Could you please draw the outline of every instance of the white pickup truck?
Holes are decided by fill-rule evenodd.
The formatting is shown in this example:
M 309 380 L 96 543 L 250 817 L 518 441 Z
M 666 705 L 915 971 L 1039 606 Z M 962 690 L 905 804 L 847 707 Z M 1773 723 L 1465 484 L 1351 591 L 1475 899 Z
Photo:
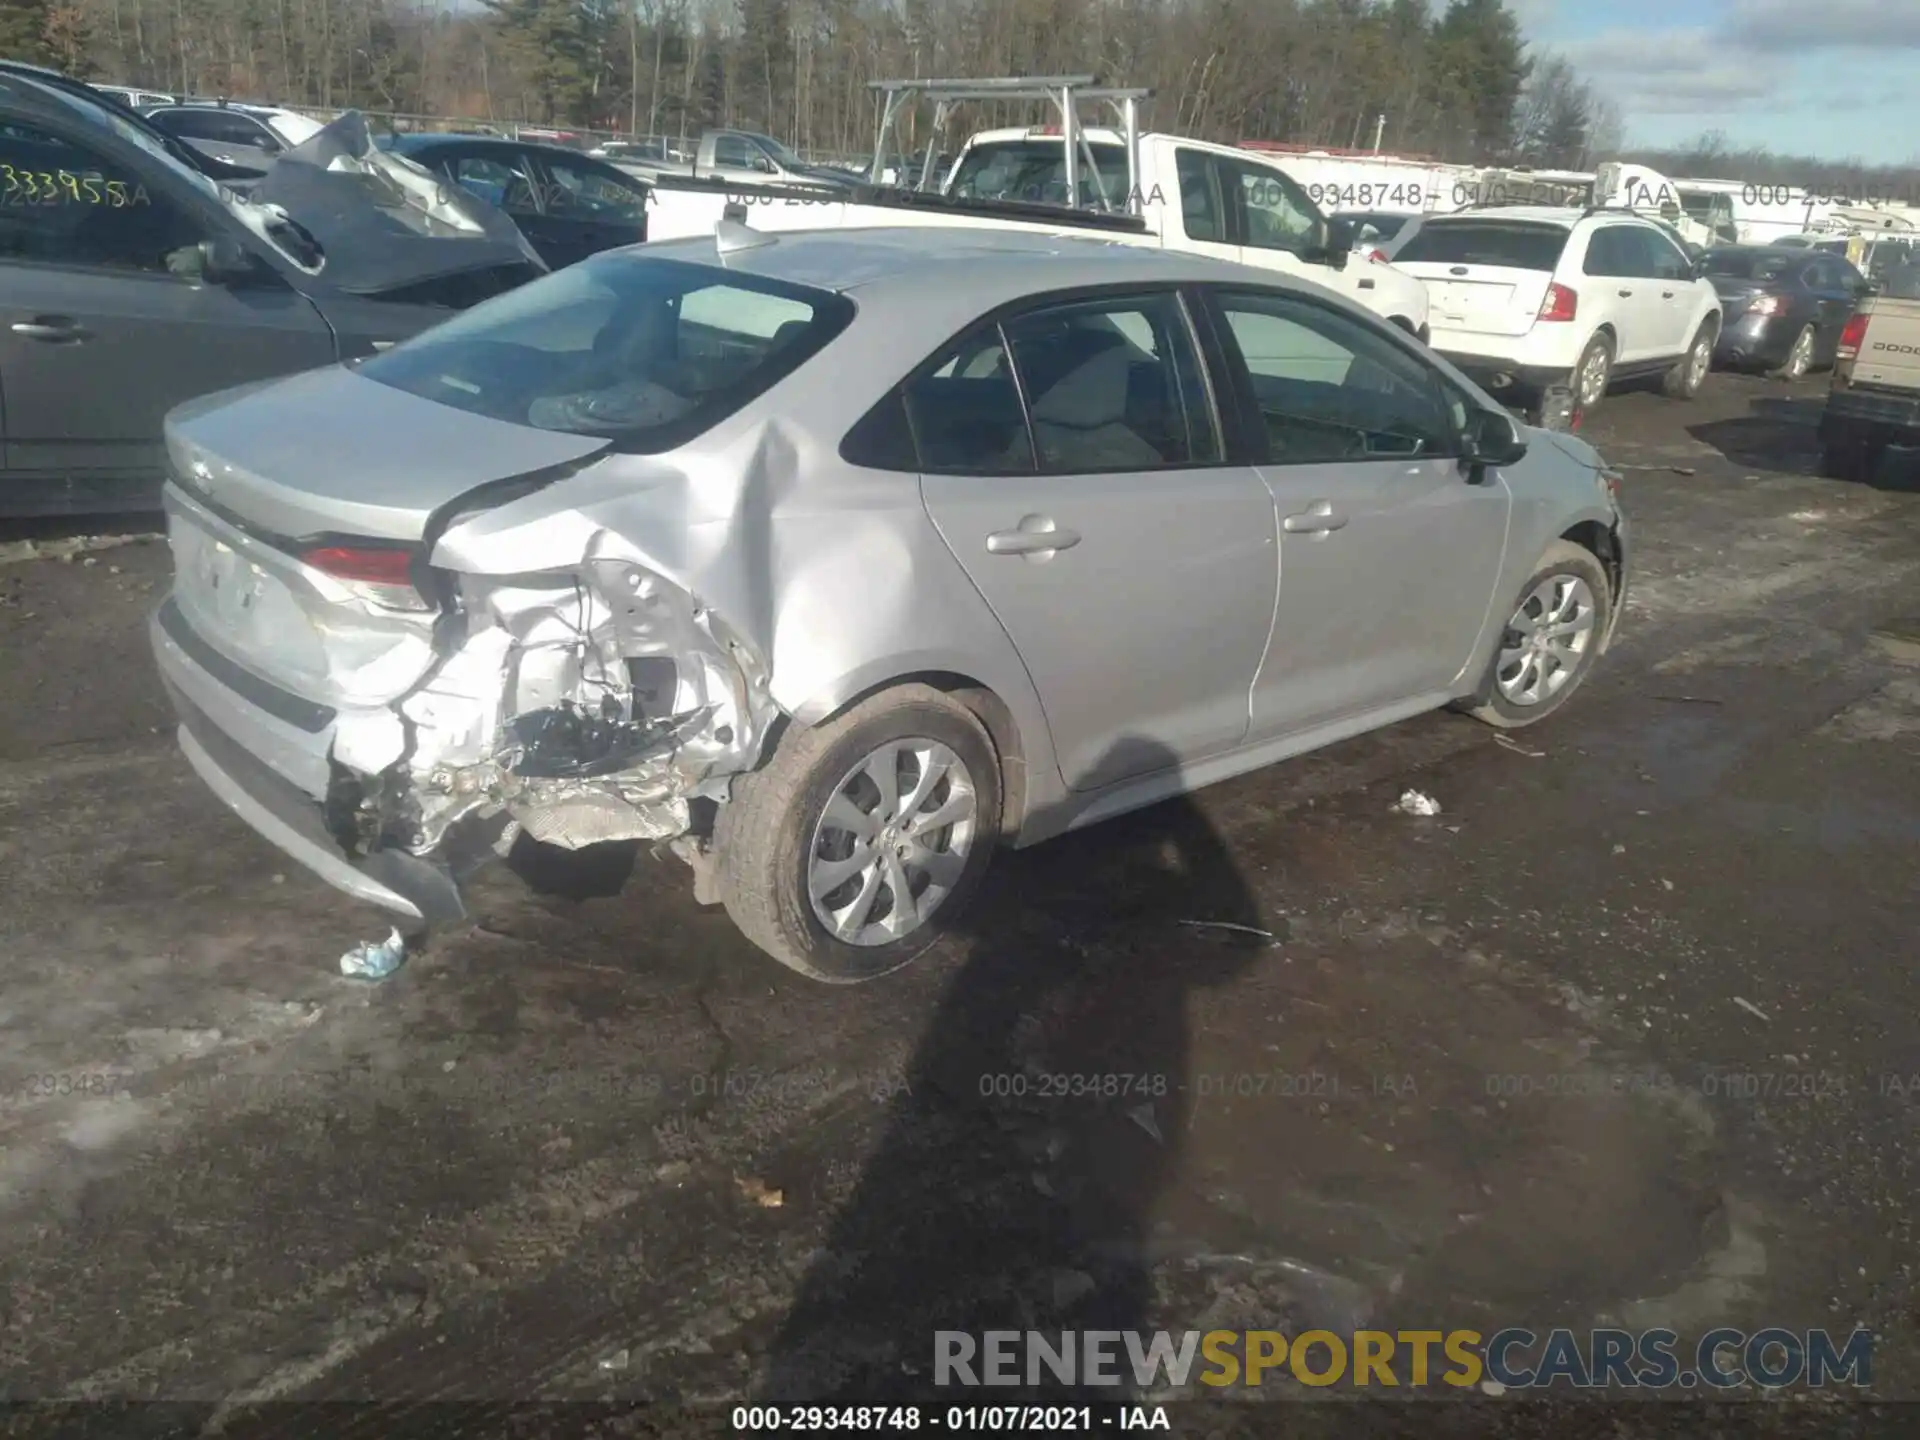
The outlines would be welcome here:
M 776 139 L 754 132 L 735 130 L 709 130 L 700 137 L 693 159 L 687 162 L 634 155 L 608 155 L 609 161 L 625 172 L 648 181 L 664 178 L 706 178 L 740 186 L 759 186 L 788 184 L 836 186 L 849 189 L 860 181 L 858 176 L 840 167 L 809 164 Z
M 1273 270 L 1321 284 L 1425 339 L 1428 332 L 1428 297 L 1422 282 L 1382 261 L 1353 255 L 1348 222 L 1330 222 L 1297 183 L 1277 166 L 1243 150 L 1162 134 L 1141 134 L 1132 153 L 1120 130 L 1075 128 L 1076 148 L 1058 127 L 983 131 L 968 138 L 939 194 L 865 186 L 846 196 L 811 186 L 733 186 L 657 174 L 646 229 L 650 242 L 709 235 L 731 206 L 745 207 L 747 224 L 768 231 L 932 225 L 1045 230 L 1097 228 L 1115 240 L 1203 254 Z

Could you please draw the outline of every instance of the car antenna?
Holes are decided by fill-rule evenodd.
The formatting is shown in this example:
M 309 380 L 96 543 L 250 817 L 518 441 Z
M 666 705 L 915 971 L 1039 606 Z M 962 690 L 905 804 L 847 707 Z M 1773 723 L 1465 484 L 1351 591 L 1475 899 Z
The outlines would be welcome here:
M 729 204 L 715 227 L 716 249 L 722 258 L 732 253 L 759 248 L 776 243 L 778 236 L 755 230 L 745 223 L 743 205 Z

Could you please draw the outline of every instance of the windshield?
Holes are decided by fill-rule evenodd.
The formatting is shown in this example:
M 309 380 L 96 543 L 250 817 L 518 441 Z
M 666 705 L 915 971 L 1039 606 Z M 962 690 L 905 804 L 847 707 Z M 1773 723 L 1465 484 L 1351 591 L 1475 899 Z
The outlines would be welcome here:
M 1395 265 L 1422 263 L 1492 266 L 1546 272 L 1555 270 L 1570 232 L 1561 226 L 1477 220 L 1456 222 L 1430 222 L 1417 231 L 1394 256 Z
M 517 425 L 597 436 L 642 453 L 659 453 L 685 443 L 743 407 L 833 339 L 852 318 L 853 304 L 837 294 L 675 261 L 612 251 L 583 261 L 478 307 L 362 364 L 360 375 L 450 407 Z
M 1067 188 L 1065 143 L 1058 137 L 989 142 L 968 147 L 949 187 L 949 193 L 962 198 L 1016 201 L 1101 208 L 1103 187 L 1107 205 L 1124 209 L 1128 187 L 1127 153 L 1123 146 L 1110 143 L 1083 144 L 1080 156 L 1078 198 L 1070 201 Z
M 1780 280 L 1794 265 L 1806 263 L 1790 257 L 1755 251 L 1720 250 L 1709 252 L 1705 271 L 1709 277 L 1727 278 L 1762 283 L 1771 283 Z

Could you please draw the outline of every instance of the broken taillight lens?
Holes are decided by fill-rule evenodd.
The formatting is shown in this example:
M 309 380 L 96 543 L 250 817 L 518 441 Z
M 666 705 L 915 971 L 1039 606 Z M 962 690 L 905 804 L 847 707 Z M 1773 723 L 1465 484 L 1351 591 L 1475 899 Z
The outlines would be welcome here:
M 1836 359 L 1856 359 L 1864 339 L 1871 319 L 1867 314 L 1856 314 L 1847 321 L 1838 340 Z
M 1389 258 L 1385 250 L 1375 246 L 1367 252 L 1367 260 L 1376 263 L 1389 263 Z
M 1555 283 L 1550 285 L 1538 313 L 1537 320 L 1547 322 L 1569 322 L 1575 319 L 1577 308 L 1577 295 L 1570 287 Z
M 423 612 L 433 608 L 413 583 L 414 551 L 392 547 L 326 546 L 308 550 L 300 556 L 303 563 L 343 583 L 371 603 L 388 609 Z
M 1776 316 L 1788 309 L 1788 303 L 1785 297 L 1777 294 L 1766 294 L 1755 299 L 1748 308 L 1748 315 L 1764 317 Z

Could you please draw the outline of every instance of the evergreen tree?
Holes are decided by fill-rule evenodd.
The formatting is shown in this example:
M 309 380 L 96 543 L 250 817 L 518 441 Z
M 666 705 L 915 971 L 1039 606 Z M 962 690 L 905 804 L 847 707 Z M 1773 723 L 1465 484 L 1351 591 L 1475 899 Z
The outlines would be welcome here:
M 1501 0 L 1453 0 L 1433 30 L 1436 70 L 1446 89 L 1450 109 L 1461 118 L 1463 137 L 1480 157 L 1491 160 L 1507 157 L 1513 147 L 1516 108 L 1532 66 L 1525 56 L 1517 20 Z

